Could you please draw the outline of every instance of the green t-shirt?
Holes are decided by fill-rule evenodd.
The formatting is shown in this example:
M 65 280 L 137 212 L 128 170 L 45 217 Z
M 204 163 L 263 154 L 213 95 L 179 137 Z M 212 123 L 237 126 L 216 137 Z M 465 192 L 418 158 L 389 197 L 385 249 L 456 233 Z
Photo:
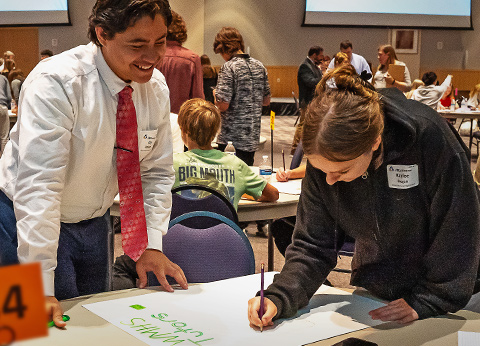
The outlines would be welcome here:
M 208 181 L 215 180 L 216 188 L 225 194 L 237 210 L 239 201 L 242 195 L 246 193 L 256 198 L 260 197 L 267 183 L 265 180 L 256 174 L 240 159 L 233 155 L 226 154 L 215 149 L 209 150 L 194 149 L 186 152 L 173 154 L 173 164 L 175 172 L 175 182 L 173 188 L 184 184 L 199 183 L 206 184 Z

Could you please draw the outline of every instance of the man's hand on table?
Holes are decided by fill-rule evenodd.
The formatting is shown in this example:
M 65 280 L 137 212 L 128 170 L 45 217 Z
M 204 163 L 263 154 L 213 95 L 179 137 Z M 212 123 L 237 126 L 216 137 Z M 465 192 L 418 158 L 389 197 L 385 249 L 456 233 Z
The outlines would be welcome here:
M 62 328 L 66 326 L 66 322 L 63 321 L 63 310 L 60 305 L 58 301 L 55 297 L 51 296 L 47 296 L 46 299 L 46 312 L 48 317 L 48 321 L 54 321 L 56 327 Z
M 394 321 L 403 324 L 409 323 L 414 321 L 418 319 L 419 317 L 416 311 L 403 299 L 399 299 L 388 303 L 386 306 L 373 310 L 369 312 L 370 316 L 375 320 L 390 321 Z
M 181 268 L 176 264 L 172 262 L 160 251 L 152 249 L 146 249 L 136 263 L 136 270 L 139 277 L 139 287 L 142 288 L 146 287 L 147 283 L 147 272 L 152 271 L 156 276 L 159 282 L 166 291 L 173 292 L 173 288 L 167 282 L 166 275 L 173 277 L 180 286 L 184 289 L 188 289 L 188 286 L 186 278 Z

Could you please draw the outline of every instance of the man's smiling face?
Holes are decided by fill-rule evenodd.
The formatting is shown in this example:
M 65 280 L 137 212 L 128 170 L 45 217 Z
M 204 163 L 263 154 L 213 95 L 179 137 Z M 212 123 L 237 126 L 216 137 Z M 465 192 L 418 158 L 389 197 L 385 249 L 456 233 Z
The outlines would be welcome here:
M 138 83 L 145 83 L 149 81 L 153 73 L 153 70 L 165 55 L 167 29 L 164 18 L 160 15 L 156 15 L 154 19 L 148 16 L 145 16 L 136 21 L 134 25 L 129 27 L 124 32 L 115 34 L 112 39 L 107 39 L 102 27 L 96 27 L 97 37 L 102 45 L 101 49 L 106 62 L 115 74 L 127 83 L 134 81 Z

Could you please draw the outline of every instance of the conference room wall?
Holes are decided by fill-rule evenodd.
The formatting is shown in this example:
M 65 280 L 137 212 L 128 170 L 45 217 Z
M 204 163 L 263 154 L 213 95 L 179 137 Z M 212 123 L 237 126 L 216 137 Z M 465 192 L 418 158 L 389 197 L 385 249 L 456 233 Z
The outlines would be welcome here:
M 205 53 L 211 57 L 215 66 L 223 63 L 221 57 L 213 53 L 212 45 L 214 37 L 219 28 L 226 25 L 236 26 L 241 30 L 251 54 L 266 64 L 272 66 L 297 66 L 302 60 L 309 46 L 319 44 L 323 46 L 327 54 L 331 55 L 337 52 L 339 41 L 349 38 L 354 44 L 354 50 L 363 56 L 375 66 L 377 64 L 376 51 L 378 45 L 389 41 L 389 29 L 363 28 L 341 28 L 301 27 L 303 16 L 303 1 L 279 0 L 258 1 L 254 0 L 171 0 L 172 8 L 182 14 L 186 19 L 190 36 L 185 45 L 200 54 Z M 427 30 L 421 30 L 422 43 L 419 50 L 421 70 L 425 68 L 480 69 L 480 36 L 477 29 L 473 31 Z M 96 0 L 69 0 L 72 26 L 39 27 L 39 50 L 48 48 L 57 53 L 88 41 L 86 36 L 87 19 Z M 480 28 L 480 2 L 474 1 L 472 7 L 475 28 Z M 443 50 L 437 50 L 437 42 L 443 42 Z M 52 47 L 52 39 L 58 39 L 57 47 Z M 465 62 L 465 51 L 468 51 L 468 60 Z M 410 69 L 414 67 L 408 62 Z
M 215 34 L 220 27 L 227 25 L 236 26 L 242 33 L 251 54 L 259 59 L 267 65 L 299 65 L 309 47 L 314 44 L 319 44 L 323 46 L 327 54 L 332 55 L 338 51 L 339 42 L 345 39 L 350 39 L 353 43 L 355 52 L 362 55 L 375 66 L 378 62 L 376 55 L 378 46 L 389 41 L 389 30 L 372 28 L 338 28 L 316 27 L 301 27 L 304 10 L 303 1 L 280 0 L 270 1 L 244 0 L 205 0 L 205 42 L 204 49 L 207 54 L 212 54 L 212 44 Z M 465 49 L 469 49 L 468 69 L 480 69 L 480 36 L 477 31 L 457 30 L 429 30 L 421 29 L 422 44 L 419 48 L 419 65 L 435 68 L 464 68 L 463 58 Z M 480 28 L 480 2 L 474 0 L 472 8 L 475 28 Z M 414 78 L 418 67 L 409 65 Z M 214 64 L 221 64 L 223 60 L 218 56 L 214 59 Z M 437 50 L 437 42 L 443 42 L 443 50 Z M 403 60 L 410 60 L 409 56 Z

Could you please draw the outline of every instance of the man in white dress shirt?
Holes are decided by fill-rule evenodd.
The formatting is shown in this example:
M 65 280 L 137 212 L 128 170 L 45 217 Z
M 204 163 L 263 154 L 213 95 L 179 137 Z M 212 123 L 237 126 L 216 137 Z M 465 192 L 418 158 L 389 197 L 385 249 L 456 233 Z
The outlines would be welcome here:
M 39 63 L 23 84 L 17 124 L 0 162 L 0 264 L 15 263 L 15 249 L 20 263 L 41 262 L 48 313 L 58 327 L 63 327 L 62 311 L 57 300 L 102 291 L 106 289 L 108 211 L 118 191 L 116 163 L 116 117 L 119 92 L 128 85 L 133 88 L 132 97 L 137 117 L 139 157 L 148 237 L 147 248 L 136 263 L 141 287 L 146 286 L 146 271 L 153 271 L 163 286 L 173 292 L 164 275 L 172 276 L 184 288 L 188 287 L 182 270 L 161 253 L 163 234 L 167 231 L 171 204 L 171 187 L 174 181 L 170 120 L 169 92 L 163 76 L 155 67 L 164 55 L 167 27 L 172 18 L 168 0 L 97 0 L 90 17 L 89 30 L 90 44 L 77 47 Z M 141 140 L 146 136 L 153 144 Z
M 363 71 L 371 75 L 371 69 L 365 58 L 363 56 L 353 53 L 353 44 L 349 40 L 345 40 L 340 43 L 340 51 L 346 54 L 349 58 L 349 62 L 355 69 L 358 75 L 361 75 Z M 332 59 L 329 65 L 329 70 L 334 68 L 335 59 Z

